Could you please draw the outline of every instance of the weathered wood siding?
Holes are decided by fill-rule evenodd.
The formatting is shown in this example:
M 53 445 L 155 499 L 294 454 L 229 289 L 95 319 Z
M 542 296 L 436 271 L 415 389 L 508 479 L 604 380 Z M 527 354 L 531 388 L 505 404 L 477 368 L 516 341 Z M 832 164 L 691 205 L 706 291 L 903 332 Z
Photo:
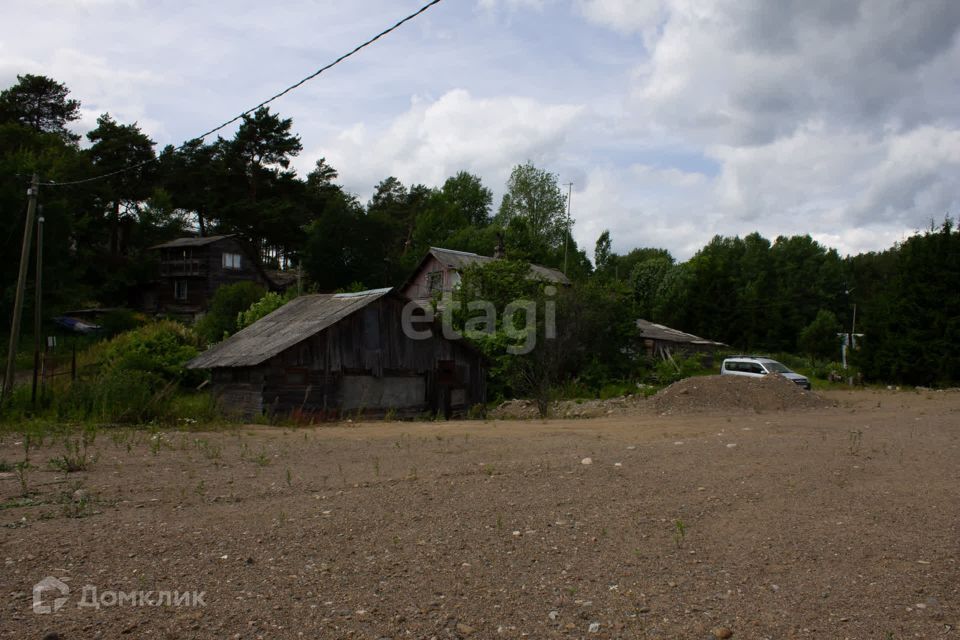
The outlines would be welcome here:
M 234 238 L 225 238 L 205 245 L 168 248 L 160 249 L 160 280 L 157 292 L 157 311 L 170 313 L 193 314 L 206 311 L 213 296 L 220 286 L 245 281 L 254 282 L 268 289 L 270 284 L 239 241 Z M 227 269 L 223 263 L 224 253 L 232 253 L 241 255 L 241 269 Z M 187 300 L 180 300 L 175 297 L 175 284 L 177 280 L 187 282 Z
M 458 272 L 439 261 L 433 255 L 429 255 L 411 279 L 408 284 L 400 293 L 411 300 L 430 300 L 434 294 L 430 291 L 429 282 L 429 274 L 436 272 L 442 272 L 442 291 L 447 292 L 452 291 L 458 279 Z
M 225 404 L 236 401 L 245 413 L 259 405 L 251 396 L 260 393 L 259 410 L 274 413 L 304 412 L 330 417 L 353 411 L 382 414 L 392 410 L 401 415 L 412 415 L 428 411 L 442 411 L 454 414 L 463 413 L 472 405 L 485 402 L 485 365 L 481 356 L 461 341 L 448 341 L 437 335 L 423 340 L 415 340 L 405 335 L 401 327 L 402 300 L 385 296 L 325 330 L 298 343 L 259 366 L 250 368 L 249 377 L 239 380 L 214 373 L 215 391 Z

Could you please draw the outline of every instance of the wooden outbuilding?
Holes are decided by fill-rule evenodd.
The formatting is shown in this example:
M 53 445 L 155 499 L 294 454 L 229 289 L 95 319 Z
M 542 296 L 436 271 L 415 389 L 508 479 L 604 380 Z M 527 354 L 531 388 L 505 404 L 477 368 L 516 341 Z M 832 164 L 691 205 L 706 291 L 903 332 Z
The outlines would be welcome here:
M 717 349 L 727 347 L 724 343 L 706 339 L 659 324 L 642 319 L 638 319 L 635 324 L 648 356 L 668 360 L 676 356 L 687 357 L 693 355 L 700 355 L 704 364 L 712 364 L 713 354 Z
M 247 415 L 304 413 L 323 419 L 353 414 L 415 416 L 426 412 L 450 415 L 464 414 L 471 406 L 485 402 L 486 358 L 463 340 L 447 340 L 433 324 L 422 322 L 413 326 L 420 336 L 403 328 L 404 307 L 412 303 L 388 288 L 354 293 L 302 295 L 190 361 L 187 368 L 211 370 L 213 392 L 225 410 Z

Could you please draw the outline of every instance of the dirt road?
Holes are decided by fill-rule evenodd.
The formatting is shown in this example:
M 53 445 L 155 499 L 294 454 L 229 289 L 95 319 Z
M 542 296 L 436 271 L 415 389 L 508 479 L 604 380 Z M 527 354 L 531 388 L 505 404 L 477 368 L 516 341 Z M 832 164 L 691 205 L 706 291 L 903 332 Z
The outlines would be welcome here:
M 814 410 L 663 415 L 649 413 L 580 420 L 352 424 L 299 429 L 251 428 L 212 433 L 99 431 L 94 447 L 97 458 L 87 471 L 64 474 L 45 463 L 64 452 L 59 441 L 33 451 L 28 501 L 13 473 L 0 473 L 0 638 L 201 638 L 714 638 L 960 638 L 960 392 L 861 392 L 829 394 L 838 407 Z M 47 576 L 65 579 L 66 594 L 49 581 L 37 601 L 41 611 L 65 597 L 59 612 L 34 613 L 32 587 Z M 0 446 L 0 459 L 10 465 L 23 458 L 22 439 L 7 435 Z

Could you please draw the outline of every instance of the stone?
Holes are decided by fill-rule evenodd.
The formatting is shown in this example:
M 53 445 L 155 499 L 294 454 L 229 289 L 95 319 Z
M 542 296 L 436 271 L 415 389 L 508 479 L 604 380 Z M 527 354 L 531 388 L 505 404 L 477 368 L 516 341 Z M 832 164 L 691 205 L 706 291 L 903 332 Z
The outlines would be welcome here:
M 586 457 L 581 460 L 581 464 L 584 465 L 590 465 L 593 463 L 592 458 L 588 457 Z
M 600 623 L 596 622 L 591 622 L 588 628 L 588 632 L 591 633 L 598 633 L 600 629 Z
M 456 628 L 457 632 L 465 636 L 471 635 L 475 631 L 473 627 L 463 623 L 457 623 Z
M 733 636 L 733 632 L 729 628 L 725 627 L 716 627 L 711 632 L 713 637 L 719 640 L 725 640 L 730 638 Z

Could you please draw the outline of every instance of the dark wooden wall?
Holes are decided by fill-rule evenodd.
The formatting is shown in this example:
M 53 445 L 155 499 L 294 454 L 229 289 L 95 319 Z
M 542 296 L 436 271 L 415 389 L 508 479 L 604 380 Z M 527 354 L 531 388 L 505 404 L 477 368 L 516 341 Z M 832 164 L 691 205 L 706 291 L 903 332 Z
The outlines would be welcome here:
M 206 310 L 217 288 L 224 285 L 245 281 L 254 282 L 269 289 L 269 283 L 239 241 L 234 238 L 226 238 L 202 246 L 167 248 L 161 249 L 161 275 L 156 297 L 157 311 L 172 313 L 198 313 Z M 228 269 L 223 266 L 223 253 L 241 254 L 241 269 Z M 187 300 L 175 299 L 175 283 L 179 279 L 187 282 Z M 189 257 L 185 261 L 181 259 L 185 251 Z
M 299 411 L 330 417 L 358 411 L 379 416 L 391 410 L 402 416 L 438 411 L 452 415 L 463 414 L 472 406 L 486 402 L 485 365 L 481 355 L 461 341 L 450 341 L 436 335 L 426 340 L 414 340 L 403 334 L 400 315 L 405 301 L 384 297 L 316 335 L 309 337 L 257 367 L 245 369 L 213 370 L 214 389 L 225 406 L 247 414 L 261 411 L 283 413 Z

